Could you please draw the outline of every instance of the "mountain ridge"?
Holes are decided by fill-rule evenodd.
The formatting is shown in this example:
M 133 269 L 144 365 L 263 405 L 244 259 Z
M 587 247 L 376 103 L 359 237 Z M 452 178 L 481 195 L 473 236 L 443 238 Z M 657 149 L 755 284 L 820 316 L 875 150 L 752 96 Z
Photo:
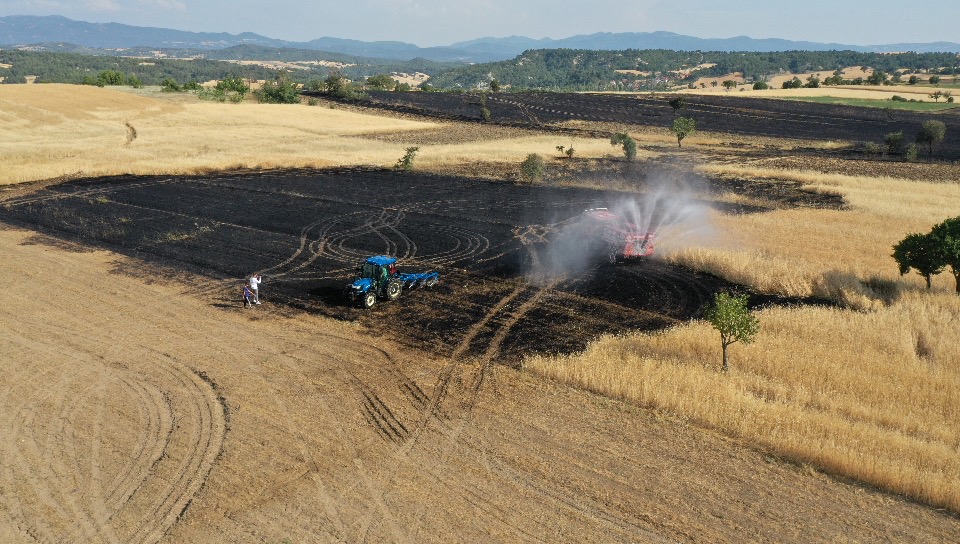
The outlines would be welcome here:
M 305 42 L 300 42 L 271 38 L 250 32 L 236 34 L 186 31 L 154 27 L 144 27 L 113 23 L 93 23 L 73 20 L 62 16 L 32 16 L 16 15 L 0 17 L 0 47 L 28 46 L 47 43 L 69 43 L 80 46 L 103 49 L 140 47 L 173 48 L 194 48 L 204 50 L 215 50 L 243 44 L 282 48 L 298 48 L 383 59 L 406 60 L 418 57 L 439 62 L 479 63 L 508 60 L 530 49 L 575 49 L 598 50 L 663 49 L 682 51 L 723 51 L 764 52 L 802 50 L 811 51 L 844 50 L 879 53 L 906 52 L 960 52 L 960 44 L 951 42 L 903 43 L 865 46 L 742 36 L 726 38 L 701 38 L 663 31 L 645 32 L 600 32 L 557 39 L 547 38 L 534 39 L 522 36 L 484 37 L 458 42 L 445 46 L 422 47 L 401 41 L 365 41 L 345 38 L 321 37 Z

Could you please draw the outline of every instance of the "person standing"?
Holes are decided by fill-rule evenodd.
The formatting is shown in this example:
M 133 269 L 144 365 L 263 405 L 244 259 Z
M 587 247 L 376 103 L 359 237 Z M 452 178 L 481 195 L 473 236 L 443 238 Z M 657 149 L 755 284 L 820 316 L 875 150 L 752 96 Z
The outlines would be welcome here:
M 249 283 L 245 283 L 243 287 L 242 292 L 242 298 L 244 302 L 244 307 L 247 308 L 252 307 L 254 294 L 251 288 Z
M 259 286 L 262 281 L 262 276 L 258 273 L 251 276 L 249 281 L 250 287 L 252 291 L 254 303 L 259 305 L 261 303 L 259 299 Z

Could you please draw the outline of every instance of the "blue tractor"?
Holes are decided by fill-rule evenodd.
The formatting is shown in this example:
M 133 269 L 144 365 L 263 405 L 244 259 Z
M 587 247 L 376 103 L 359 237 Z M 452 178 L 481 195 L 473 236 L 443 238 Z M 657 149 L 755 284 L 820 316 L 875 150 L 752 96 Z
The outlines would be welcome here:
M 415 273 L 399 273 L 396 267 L 397 258 L 387 256 L 374 256 L 366 259 L 363 264 L 358 267 L 358 277 L 347 287 L 348 295 L 352 302 L 366 308 L 374 306 L 378 298 L 390 300 L 396 300 L 401 294 L 404 288 L 410 289 L 418 287 L 431 287 L 439 281 L 439 272 Z

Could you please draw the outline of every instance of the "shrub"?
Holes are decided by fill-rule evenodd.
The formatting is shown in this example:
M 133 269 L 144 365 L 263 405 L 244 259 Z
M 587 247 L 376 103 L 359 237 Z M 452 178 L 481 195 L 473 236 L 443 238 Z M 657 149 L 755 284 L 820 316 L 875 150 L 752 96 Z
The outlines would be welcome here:
M 172 78 L 168 77 L 162 80 L 161 85 L 161 92 L 180 92 L 181 88 L 177 81 Z
M 898 95 L 895 95 L 891 97 L 891 101 L 898 102 L 905 102 L 909 101 L 905 98 Z
M 907 147 L 904 155 L 905 159 L 909 162 L 913 162 L 917 160 L 918 153 L 918 149 L 915 143 L 910 143 Z
M 539 154 L 531 153 L 524 160 L 520 166 L 520 173 L 521 179 L 527 182 L 532 183 L 542 180 L 545 173 L 545 161 Z
M 928 144 L 929 154 L 932 158 L 933 147 L 945 139 L 946 127 L 942 121 L 936 120 L 929 120 L 924 122 L 916 137 L 916 142 Z
M 753 85 L 753 90 L 766 90 L 769 88 L 769 84 L 765 81 L 761 80 L 756 82 Z
M 727 293 L 718 293 L 715 297 L 714 304 L 705 313 L 705 317 L 720 334 L 722 349 L 722 363 L 721 370 L 725 372 L 729 369 L 729 360 L 728 349 L 731 344 L 738 342 L 746 344 L 752 343 L 759 330 L 759 321 L 748 309 L 748 295 L 731 295 Z
M 406 148 L 406 152 L 398 161 L 395 166 L 396 169 L 406 171 L 412 170 L 415 156 L 419 150 L 418 146 Z
M 625 133 L 617 133 L 612 136 L 610 141 L 611 145 L 621 145 L 625 156 L 629 161 L 633 161 L 636 157 L 636 141 L 627 134 Z
M 696 128 L 696 123 L 694 119 L 683 117 L 679 117 L 674 120 L 673 126 L 671 128 L 672 132 L 677 136 L 678 144 L 678 148 L 682 145 L 681 143 L 684 138 L 695 132 Z
M 287 104 L 295 104 L 300 102 L 300 94 L 296 83 L 290 81 L 287 75 L 281 72 L 273 82 L 267 82 L 259 89 L 253 92 L 259 102 L 264 103 Z
M 885 141 L 888 153 L 897 154 L 903 150 L 903 145 L 904 139 L 902 131 L 888 133 L 885 137 Z
M 883 153 L 883 148 L 881 145 L 874 142 L 865 142 L 863 146 L 863 150 L 865 154 L 870 155 L 879 155 Z

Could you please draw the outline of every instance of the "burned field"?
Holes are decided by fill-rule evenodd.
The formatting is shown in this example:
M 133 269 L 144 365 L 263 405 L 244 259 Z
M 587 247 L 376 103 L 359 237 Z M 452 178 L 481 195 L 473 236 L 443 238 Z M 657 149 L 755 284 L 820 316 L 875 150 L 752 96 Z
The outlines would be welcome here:
M 515 361 L 525 353 L 579 350 L 602 333 L 657 329 L 701 315 L 717 290 L 733 287 L 722 280 L 652 259 L 610 265 L 602 260 L 567 264 L 576 257 L 551 249 L 555 233 L 588 208 L 614 206 L 627 197 L 624 193 L 588 189 L 533 186 L 437 175 L 370 169 L 224 174 L 200 177 L 113 177 L 63 183 L 0 203 L 6 221 L 73 242 L 131 255 L 145 264 L 141 270 L 119 272 L 186 282 L 192 291 L 225 308 L 238 309 L 243 278 L 256 270 L 264 274 L 263 297 L 268 304 L 253 311 L 291 313 L 306 311 L 362 323 L 372 331 L 441 355 L 460 354 Z M 344 291 L 361 259 L 378 253 L 399 257 L 401 271 L 439 271 L 442 281 L 434 288 L 405 291 L 398 301 L 379 303 L 369 311 L 350 305 Z M 758 305 L 774 299 L 757 295 Z M 543 271 L 544 262 L 559 270 Z
M 739 135 L 825 141 L 835 140 L 881 143 L 887 133 L 902 131 L 909 142 L 926 120 L 936 119 L 945 123 L 948 135 L 960 133 L 960 114 L 955 110 L 937 114 L 801 102 L 788 100 L 686 95 L 684 108 L 676 113 L 669 104 L 670 97 L 657 96 L 530 92 L 522 93 L 489 94 L 485 101 L 494 123 L 543 129 L 570 121 L 609 123 L 630 126 L 669 128 L 677 115 L 694 118 L 698 130 Z M 370 92 L 370 106 L 443 118 L 481 121 L 481 105 L 478 95 L 466 93 L 412 93 Z M 936 157 L 954 160 L 960 158 L 960 139 L 954 137 L 945 139 L 935 152 Z

